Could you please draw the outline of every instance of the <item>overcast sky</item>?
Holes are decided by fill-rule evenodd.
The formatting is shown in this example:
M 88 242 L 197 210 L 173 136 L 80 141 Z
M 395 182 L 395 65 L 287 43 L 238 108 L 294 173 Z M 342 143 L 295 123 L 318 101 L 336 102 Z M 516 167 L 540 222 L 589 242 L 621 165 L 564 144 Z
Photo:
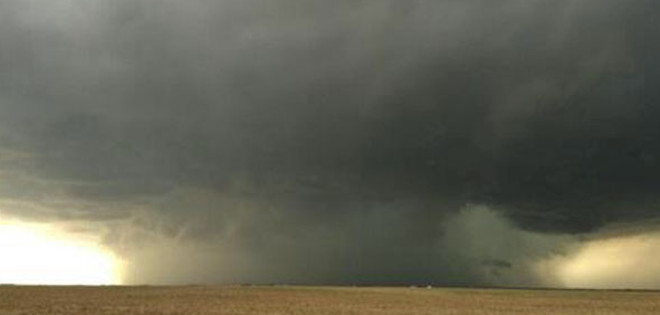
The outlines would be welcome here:
M 108 246 L 128 261 L 126 283 L 269 282 L 359 284 L 425 283 L 495 285 L 558 285 L 552 275 L 539 275 L 532 263 L 568 254 L 583 240 L 609 237 L 620 227 L 627 233 L 651 233 L 660 214 L 660 69 L 656 19 L 660 11 L 658 1 L 516 0 L 490 1 L 408 0 L 335 1 L 143 0 L 5 0 L 0 3 L 0 214 L 26 220 L 61 224 L 77 231 L 101 235 Z

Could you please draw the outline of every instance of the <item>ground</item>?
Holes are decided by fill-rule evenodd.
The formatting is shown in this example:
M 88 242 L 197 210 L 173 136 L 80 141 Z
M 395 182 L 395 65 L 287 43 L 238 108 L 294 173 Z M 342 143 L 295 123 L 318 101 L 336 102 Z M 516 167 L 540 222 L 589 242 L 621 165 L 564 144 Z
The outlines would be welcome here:
M 532 314 L 600 314 L 604 315 L 623 314 L 660 314 L 660 292 L 644 291 L 541 290 L 429 288 L 365 288 L 331 287 L 261 286 L 220 286 L 216 287 L 198 286 L 172 287 L 45 287 L 0 286 L 0 315 L 32 314 L 37 315 L 64 314 L 68 315 L 89 314 L 230 314 L 234 315 L 263 314 L 383 314 Z

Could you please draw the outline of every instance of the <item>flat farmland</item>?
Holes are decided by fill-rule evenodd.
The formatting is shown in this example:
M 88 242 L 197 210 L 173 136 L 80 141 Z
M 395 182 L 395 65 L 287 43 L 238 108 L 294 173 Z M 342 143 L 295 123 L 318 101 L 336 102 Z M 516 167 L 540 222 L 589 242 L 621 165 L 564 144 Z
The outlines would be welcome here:
M 37 314 L 41 315 L 60 314 L 64 315 L 91 314 L 225 314 L 240 315 L 269 314 L 479 314 L 660 314 L 660 293 L 649 291 L 540 290 L 425 288 L 371 288 L 272 286 L 195 286 L 169 287 L 144 286 L 130 287 L 115 286 L 101 287 L 0 286 L 0 315 Z

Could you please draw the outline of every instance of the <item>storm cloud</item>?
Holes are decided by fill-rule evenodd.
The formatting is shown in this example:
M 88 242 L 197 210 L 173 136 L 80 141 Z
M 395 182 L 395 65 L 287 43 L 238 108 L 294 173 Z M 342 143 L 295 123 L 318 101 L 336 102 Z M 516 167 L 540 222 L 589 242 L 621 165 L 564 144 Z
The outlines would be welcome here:
M 529 263 L 571 250 L 580 238 L 610 226 L 631 225 L 657 218 L 660 186 L 659 65 L 660 42 L 654 39 L 654 17 L 660 10 L 655 1 L 420 1 L 142 1 L 8 0 L 0 8 L 0 213 L 29 220 L 65 223 L 103 235 L 107 244 L 128 261 L 127 283 L 262 282 L 389 284 L 413 283 L 546 285 Z

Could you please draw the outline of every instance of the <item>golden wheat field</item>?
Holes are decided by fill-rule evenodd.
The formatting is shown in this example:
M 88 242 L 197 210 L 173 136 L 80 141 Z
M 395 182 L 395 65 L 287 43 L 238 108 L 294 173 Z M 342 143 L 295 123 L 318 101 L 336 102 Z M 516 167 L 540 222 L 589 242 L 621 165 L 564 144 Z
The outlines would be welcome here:
M 267 286 L 236 286 L 214 287 L 197 286 L 175 287 L 45 287 L 0 286 L 0 315 L 37 314 L 41 315 L 114 314 L 227 314 L 243 315 L 264 314 L 472 314 L 654 314 L 660 314 L 660 294 L 655 292 L 633 291 L 592 291 L 471 289 L 439 288 L 428 289 L 416 288 L 370 288 Z

